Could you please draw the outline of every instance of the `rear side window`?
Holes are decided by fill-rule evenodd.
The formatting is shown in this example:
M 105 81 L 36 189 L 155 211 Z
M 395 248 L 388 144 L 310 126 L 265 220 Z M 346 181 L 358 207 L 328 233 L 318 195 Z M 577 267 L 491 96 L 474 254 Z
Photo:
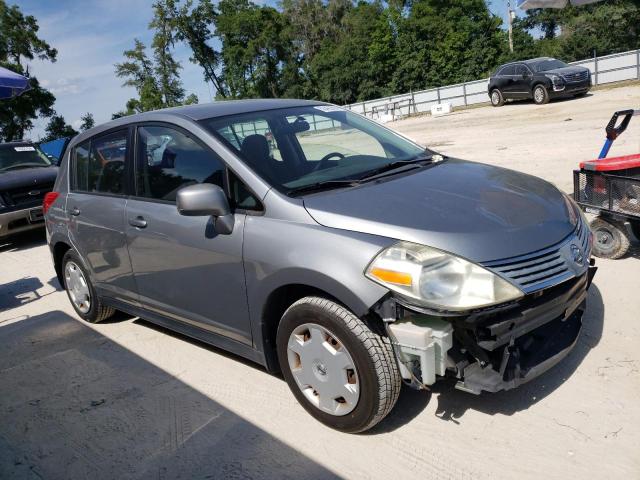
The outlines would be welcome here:
M 210 150 L 204 147 L 187 135 L 173 128 L 162 126 L 146 126 L 138 128 L 138 151 L 136 175 L 136 196 L 169 201 L 175 201 L 178 190 L 186 186 L 199 183 L 210 183 L 223 187 L 223 181 L 225 168 L 223 162 Z
M 74 153 L 75 179 L 74 190 L 92 193 L 124 194 L 125 176 L 125 163 L 127 151 L 127 131 L 119 131 L 92 139 L 77 146 Z
M 524 65 L 523 64 L 519 64 L 515 66 L 515 74 L 518 75 L 525 75 L 529 73 L 529 69 Z
M 515 68 L 513 65 L 509 65 L 504 67 L 500 70 L 499 75 L 514 75 L 515 73 Z

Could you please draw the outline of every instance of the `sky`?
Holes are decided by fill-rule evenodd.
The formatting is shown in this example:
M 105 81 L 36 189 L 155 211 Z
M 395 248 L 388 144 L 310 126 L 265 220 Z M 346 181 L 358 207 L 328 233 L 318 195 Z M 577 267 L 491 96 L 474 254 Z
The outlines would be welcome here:
M 110 120 L 112 113 L 124 109 L 127 100 L 136 94 L 132 88 L 122 86 L 122 80 L 114 75 L 114 64 L 123 60 L 122 51 L 133 47 L 135 37 L 150 45 L 152 35 L 147 26 L 152 16 L 152 0 L 7 0 L 9 4 L 18 4 L 24 15 L 35 15 L 40 27 L 39 36 L 59 51 L 56 63 L 36 60 L 29 63 L 29 71 L 56 96 L 55 110 L 77 129 L 80 124 L 80 116 L 91 111 L 97 124 Z M 200 103 L 212 101 L 213 89 L 204 81 L 201 69 L 189 61 L 189 49 L 179 45 L 173 55 L 182 64 L 181 79 L 187 95 L 194 93 L 198 96 Z M 506 20 L 507 0 L 490 0 L 488 5 L 494 13 Z M 47 119 L 35 121 L 35 127 L 28 136 L 35 141 L 43 135 Z

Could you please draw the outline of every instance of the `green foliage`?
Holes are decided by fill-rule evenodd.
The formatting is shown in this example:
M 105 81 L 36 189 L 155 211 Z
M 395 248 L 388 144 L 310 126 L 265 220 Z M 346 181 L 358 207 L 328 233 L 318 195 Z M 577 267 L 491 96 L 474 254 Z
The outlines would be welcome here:
M 31 60 L 35 58 L 56 62 L 57 51 L 45 41 L 38 37 L 39 26 L 36 19 L 32 16 L 24 16 L 18 6 L 8 6 L 4 0 L 0 0 L 0 65 L 17 73 L 30 77 L 30 90 L 18 97 L 0 101 L 0 141 L 6 141 L 23 138 L 26 132 L 33 127 L 33 120 L 40 116 L 48 117 L 54 114 L 53 107 L 55 98 L 50 92 L 43 88 L 35 77 L 30 76 L 28 71 L 24 68 L 22 63 L 24 59 Z
M 54 114 L 50 119 L 45 129 L 46 136 L 40 140 L 43 143 L 51 141 L 61 138 L 72 137 L 78 134 L 78 132 L 71 125 L 67 124 L 63 116 Z
M 95 121 L 93 116 L 92 113 L 88 112 L 81 116 L 81 120 L 80 131 L 84 131 L 94 127 L 95 125 Z

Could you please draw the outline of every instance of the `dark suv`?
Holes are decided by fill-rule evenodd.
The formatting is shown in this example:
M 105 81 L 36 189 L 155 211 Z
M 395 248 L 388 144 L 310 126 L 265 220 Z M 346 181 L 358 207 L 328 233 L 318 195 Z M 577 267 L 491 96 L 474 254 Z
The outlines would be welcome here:
M 537 58 L 531 60 L 509 63 L 501 66 L 489 80 L 488 91 L 493 106 L 502 106 L 506 100 L 533 99 L 536 104 L 543 104 L 548 103 L 550 99 L 565 96 L 577 96 L 586 94 L 591 87 L 591 75 L 588 68 L 577 66 L 570 66 L 559 60 L 551 58 Z
M 53 189 L 58 169 L 39 148 L 27 141 L 0 144 L 0 239 L 13 234 L 36 228 L 42 228 L 44 224 L 42 209 L 42 203 L 45 194 Z

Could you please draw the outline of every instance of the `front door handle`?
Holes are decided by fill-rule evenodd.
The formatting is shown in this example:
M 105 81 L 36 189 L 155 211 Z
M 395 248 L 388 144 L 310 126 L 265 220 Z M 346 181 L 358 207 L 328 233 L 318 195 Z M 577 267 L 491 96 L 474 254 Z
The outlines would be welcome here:
M 148 225 L 147 224 L 146 220 L 142 217 L 138 216 L 134 218 L 129 218 L 129 224 L 134 227 L 139 228 L 144 228 Z
M 69 214 L 73 216 L 77 216 L 80 215 L 80 211 L 79 208 L 75 207 L 72 207 L 68 212 Z

